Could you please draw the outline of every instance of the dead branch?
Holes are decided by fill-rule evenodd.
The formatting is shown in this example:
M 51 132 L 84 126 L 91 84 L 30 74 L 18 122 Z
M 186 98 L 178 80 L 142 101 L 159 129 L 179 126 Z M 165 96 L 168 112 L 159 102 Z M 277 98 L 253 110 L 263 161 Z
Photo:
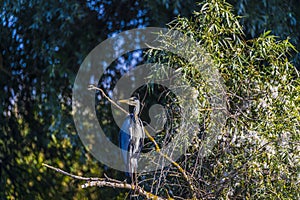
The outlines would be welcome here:
M 119 109 L 123 112 L 127 114 L 130 114 L 120 106 L 106 95 L 104 91 L 100 88 L 99 88 L 92 84 L 91 84 L 89 85 L 88 86 L 88 90 L 96 90 L 100 91 L 105 98 Z
M 107 177 L 108 176 L 104 174 L 105 178 L 91 177 L 84 177 L 75 175 L 67 172 L 61 169 L 51 166 L 47 164 L 43 163 L 42 165 L 57 172 L 68 176 L 75 179 L 81 180 L 85 180 L 87 182 L 81 185 L 82 189 L 83 188 L 98 186 L 96 187 L 105 187 L 120 188 L 125 189 L 132 190 L 138 195 L 142 195 L 146 197 L 147 199 L 160 200 L 172 200 L 172 198 L 166 198 L 160 197 L 149 192 L 148 192 L 141 187 L 137 185 L 133 184 L 129 184 L 123 181 L 123 182 L 118 180 Z
M 129 184 L 125 182 L 121 183 L 112 182 L 106 181 L 90 181 L 80 186 L 83 188 L 91 187 L 95 186 L 100 187 L 105 187 L 121 188 L 125 189 L 132 190 L 136 193 L 144 196 L 148 199 L 160 200 L 164 200 L 167 198 L 163 198 L 155 195 L 151 193 L 146 191 L 142 188 L 133 184 Z M 171 199 L 173 198 L 169 198 L 167 199 Z

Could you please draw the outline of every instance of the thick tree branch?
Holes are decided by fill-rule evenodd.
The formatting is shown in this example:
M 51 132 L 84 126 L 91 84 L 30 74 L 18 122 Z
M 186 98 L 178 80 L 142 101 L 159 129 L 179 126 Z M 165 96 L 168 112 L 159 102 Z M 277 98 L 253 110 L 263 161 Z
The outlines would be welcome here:
M 42 165 L 59 173 L 66 175 L 75 179 L 87 181 L 83 184 L 80 186 L 83 188 L 98 186 L 96 187 L 107 187 L 120 188 L 125 189 L 132 190 L 138 195 L 142 195 L 146 197 L 147 199 L 160 200 L 166 200 L 166 198 L 163 198 L 146 191 L 141 187 L 137 185 L 133 184 L 129 184 L 115 179 L 110 178 L 105 175 L 105 178 L 91 177 L 84 177 L 75 175 L 67 172 L 61 169 L 43 163 Z M 172 200 L 172 198 L 167 198 L 168 200 Z
M 145 196 L 147 199 L 162 200 L 167 199 L 155 195 L 151 193 L 146 191 L 142 188 L 133 184 L 129 184 L 125 182 L 120 183 L 107 181 L 90 181 L 80 186 L 83 188 L 92 187 L 94 186 L 103 187 L 107 186 L 106 187 L 120 188 L 125 189 L 132 190 L 137 194 Z M 173 198 L 167 198 L 170 200 Z

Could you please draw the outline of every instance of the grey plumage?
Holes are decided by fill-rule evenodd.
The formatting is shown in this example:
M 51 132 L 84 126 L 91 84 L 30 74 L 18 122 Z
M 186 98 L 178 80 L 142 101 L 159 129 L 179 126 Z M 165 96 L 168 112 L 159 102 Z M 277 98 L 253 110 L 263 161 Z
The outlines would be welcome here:
M 133 112 L 128 115 L 124 121 L 120 131 L 120 148 L 123 150 L 122 153 L 123 160 L 126 167 L 126 169 L 131 178 L 131 182 L 137 184 L 137 179 L 136 175 L 138 166 L 138 161 L 141 150 L 144 144 L 144 139 L 145 135 L 144 128 L 142 121 L 140 120 L 138 116 L 140 109 L 140 102 L 137 97 L 131 97 L 131 98 L 124 100 L 119 100 L 119 102 L 124 103 L 126 103 L 132 106 L 134 106 Z

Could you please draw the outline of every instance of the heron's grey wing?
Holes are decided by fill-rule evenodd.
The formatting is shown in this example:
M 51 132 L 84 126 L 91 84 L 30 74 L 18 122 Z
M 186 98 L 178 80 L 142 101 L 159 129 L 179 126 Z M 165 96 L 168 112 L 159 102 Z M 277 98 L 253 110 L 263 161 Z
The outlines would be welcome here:
M 142 144 L 141 149 L 144 145 L 145 133 L 145 129 L 143 125 L 143 123 L 140 119 L 140 123 L 142 128 L 142 133 L 141 144 L 141 146 Z
M 140 128 L 141 130 L 141 134 L 139 140 L 138 152 L 138 156 L 136 157 L 139 157 L 141 151 L 143 146 L 144 146 L 145 131 L 144 128 L 142 121 L 139 119 Z
M 130 131 L 131 119 L 130 115 L 126 117 L 123 123 L 120 131 L 119 140 L 121 150 L 121 154 L 127 171 L 129 170 L 128 167 L 128 155 L 130 143 Z
M 141 120 L 137 121 L 139 122 L 136 122 L 131 130 L 132 132 L 130 143 L 130 148 L 129 152 L 130 158 L 129 156 L 130 161 L 130 165 L 132 172 L 136 172 L 136 171 L 138 167 L 138 161 L 140 154 L 141 151 L 144 144 L 143 145 L 144 139 L 144 134 L 145 136 L 143 124 L 142 125 Z

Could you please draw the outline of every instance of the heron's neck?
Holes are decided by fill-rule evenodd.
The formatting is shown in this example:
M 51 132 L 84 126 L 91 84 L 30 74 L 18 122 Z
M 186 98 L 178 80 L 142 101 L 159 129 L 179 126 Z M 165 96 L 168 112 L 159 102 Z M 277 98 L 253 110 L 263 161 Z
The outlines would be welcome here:
M 139 104 L 135 106 L 133 111 L 133 115 L 136 122 L 138 121 L 138 115 L 140 111 L 140 104 Z

